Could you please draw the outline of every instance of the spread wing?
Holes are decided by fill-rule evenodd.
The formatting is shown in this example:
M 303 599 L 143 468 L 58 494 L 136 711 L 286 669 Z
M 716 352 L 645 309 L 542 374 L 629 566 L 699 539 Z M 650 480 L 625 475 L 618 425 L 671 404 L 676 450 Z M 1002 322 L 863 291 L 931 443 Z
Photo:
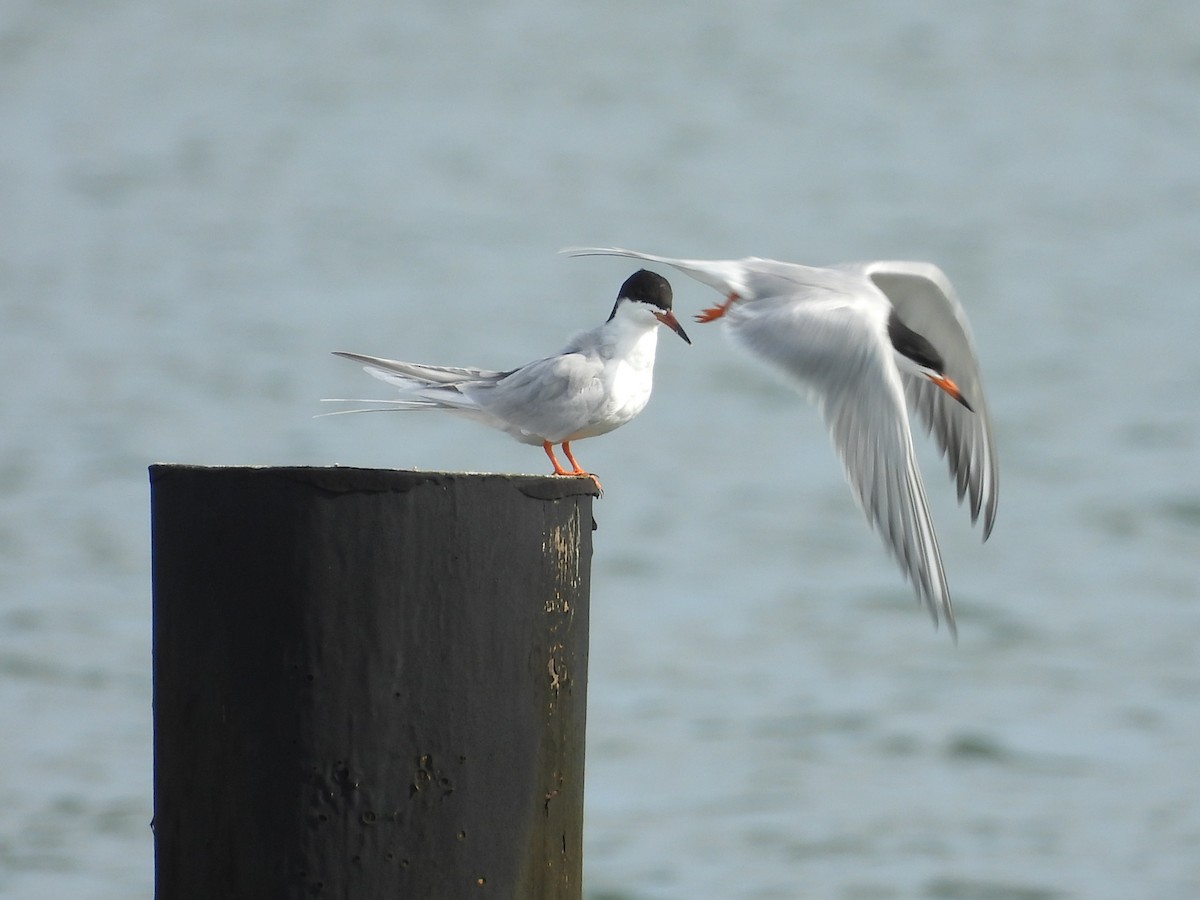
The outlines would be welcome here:
M 881 336 L 863 327 L 862 321 L 834 303 L 803 309 L 785 305 L 763 307 L 752 317 L 743 317 L 730 323 L 731 335 L 748 350 L 780 369 L 818 404 L 856 499 L 936 622 L 943 615 L 952 634 L 956 634 L 953 608 L 925 493 L 914 450 L 901 377 Z M 813 366 L 809 345 L 832 344 L 840 348 L 837 357 Z
M 572 256 L 619 256 L 668 265 L 713 288 L 727 296 L 731 291 L 746 300 L 785 295 L 811 281 L 812 268 L 794 264 L 753 257 L 736 260 L 699 260 L 677 259 L 618 248 L 572 248 L 563 248 L 560 253 Z

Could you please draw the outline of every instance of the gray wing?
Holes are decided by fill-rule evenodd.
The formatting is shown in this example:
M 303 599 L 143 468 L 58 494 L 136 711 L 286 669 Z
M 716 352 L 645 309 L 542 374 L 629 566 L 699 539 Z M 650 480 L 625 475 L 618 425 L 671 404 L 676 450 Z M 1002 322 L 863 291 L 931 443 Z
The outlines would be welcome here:
M 504 373 L 483 369 L 428 365 L 381 358 L 341 351 L 334 351 L 334 355 L 362 364 L 371 376 L 403 388 L 444 384 L 455 384 L 468 381 L 493 380 L 503 377 Z
M 601 361 L 579 353 L 567 353 L 535 361 L 509 372 L 471 368 L 425 365 L 338 351 L 337 355 L 362 364 L 369 374 L 402 390 L 402 400 L 360 401 L 385 404 L 379 411 L 436 408 L 449 409 L 506 432 L 525 443 L 540 444 L 544 439 L 557 443 L 589 424 L 606 399 L 600 378 Z M 345 410 L 351 412 L 376 410 Z
M 466 384 L 460 390 L 483 410 L 507 424 L 505 430 L 517 437 L 535 437 L 558 444 L 592 422 L 607 398 L 602 379 L 603 363 L 597 358 L 577 353 L 566 353 L 529 363 L 493 382 Z
M 852 488 L 859 503 L 916 590 L 936 624 L 941 612 L 952 635 L 956 635 L 954 613 L 921 476 L 917 465 L 898 376 L 883 384 L 877 373 L 863 372 L 861 379 L 846 381 L 824 395 L 820 405 Z
M 884 261 L 864 264 L 858 268 L 889 298 L 902 322 L 929 340 L 943 358 L 948 376 L 955 382 L 973 409 L 968 410 L 926 379 L 905 374 L 904 385 L 911 406 L 916 410 L 946 457 L 960 503 L 969 494 L 972 523 L 982 515 L 983 540 L 991 534 L 998 500 L 998 468 L 992 425 L 983 388 L 978 359 L 966 315 L 948 279 L 938 267 L 929 263 Z
M 504 424 L 493 420 L 485 411 L 481 411 L 465 389 L 469 386 L 494 384 L 507 374 L 483 369 L 437 366 L 405 362 L 335 350 L 335 355 L 360 363 L 368 374 L 401 390 L 401 398 L 384 400 L 330 399 L 325 402 L 349 402 L 378 404 L 372 407 L 342 410 L 328 415 L 370 412 L 440 409 L 451 410 L 493 427 L 504 429 Z
M 735 260 L 699 260 L 677 259 L 618 248 L 572 248 L 563 248 L 560 253 L 572 256 L 619 256 L 668 265 L 713 288 L 725 295 L 733 292 L 743 299 L 759 299 L 793 293 L 799 286 L 811 286 L 815 278 L 819 278 L 822 271 L 801 265 L 754 257 Z
M 731 324 L 731 334 L 751 352 L 783 371 L 799 387 L 806 390 L 821 410 L 857 502 L 878 531 L 936 623 L 943 615 L 952 634 L 956 635 L 954 613 L 920 472 L 917 466 L 902 384 L 888 346 L 856 316 L 834 306 L 800 309 L 783 305 L 759 308 L 755 315 Z M 838 346 L 838 354 L 813 366 L 817 346 Z

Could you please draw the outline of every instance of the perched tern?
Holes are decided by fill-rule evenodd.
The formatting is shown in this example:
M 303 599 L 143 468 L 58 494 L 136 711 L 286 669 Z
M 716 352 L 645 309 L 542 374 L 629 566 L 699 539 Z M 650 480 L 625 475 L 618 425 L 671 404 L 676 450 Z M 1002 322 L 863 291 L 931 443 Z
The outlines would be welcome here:
M 557 354 L 508 371 L 426 365 L 337 351 L 335 355 L 363 364 L 366 372 L 401 389 L 399 400 L 333 400 L 328 402 L 380 403 L 386 405 L 340 413 L 445 409 L 503 431 L 522 443 L 541 446 L 551 462 L 555 475 L 588 476 L 600 487 L 598 479 L 581 468 L 571 451 L 570 442 L 608 433 L 634 419 L 648 403 L 651 393 L 659 324 L 667 325 L 687 343 L 692 343 L 672 311 L 672 291 L 668 280 L 643 268 L 631 276 L 622 285 L 609 318 L 601 325 L 577 335 Z M 555 455 L 553 445 L 560 445 L 573 469 L 563 469 Z
M 732 340 L 771 365 L 817 404 L 830 431 L 855 497 L 937 623 L 940 612 L 956 637 L 954 612 L 914 450 L 906 403 L 917 411 L 948 460 L 960 503 L 969 494 L 972 523 L 981 517 L 984 541 L 992 530 L 997 505 L 998 471 L 991 423 L 982 387 L 979 365 L 966 316 L 945 274 L 932 263 L 882 261 L 817 268 L 753 257 L 737 260 L 682 260 L 613 248 L 567 248 L 569 255 L 613 255 L 668 265 L 722 292 L 724 301 L 695 317 L 702 323 L 722 319 Z

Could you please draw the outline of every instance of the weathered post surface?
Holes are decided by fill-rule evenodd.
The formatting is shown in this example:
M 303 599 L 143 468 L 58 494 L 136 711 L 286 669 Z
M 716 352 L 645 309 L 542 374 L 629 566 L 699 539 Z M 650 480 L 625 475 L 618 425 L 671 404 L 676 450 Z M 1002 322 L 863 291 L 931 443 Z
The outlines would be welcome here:
M 150 468 L 152 502 L 156 897 L 160 900 L 300 898 L 580 898 L 588 612 L 593 488 L 586 479 L 320 468 L 215 468 L 162 465 Z

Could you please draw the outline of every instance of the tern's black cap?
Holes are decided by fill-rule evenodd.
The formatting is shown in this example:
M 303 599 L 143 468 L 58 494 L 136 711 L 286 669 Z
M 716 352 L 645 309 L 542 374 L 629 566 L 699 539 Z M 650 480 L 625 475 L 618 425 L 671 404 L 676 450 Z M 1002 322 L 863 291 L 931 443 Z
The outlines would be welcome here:
M 612 321 L 623 301 L 643 303 L 657 308 L 662 311 L 654 313 L 655 317 L 674 331 L 687 343 L 691 345 L 691 341 L 672 313 L 672 290 L 668 281 L 656 273 L 643 269 L 630 276 L 622 285 L 608 321 Z
M 909 359 L 936 372 L 945 373 L 945 364 L 943 358 L 933 345 L 923 336 L 911 329 L 900 320 L 894 308 L 889 316 L 888 331 L 890 340 L 896 350 Z
M 672 310 L 673 293 L 670 284 L 664 277 L 648 270 L 642 269 L 632 275 L 622 284 L 618 296 L 618 300 L 623 298 L 648 303 L 666 311 Z

